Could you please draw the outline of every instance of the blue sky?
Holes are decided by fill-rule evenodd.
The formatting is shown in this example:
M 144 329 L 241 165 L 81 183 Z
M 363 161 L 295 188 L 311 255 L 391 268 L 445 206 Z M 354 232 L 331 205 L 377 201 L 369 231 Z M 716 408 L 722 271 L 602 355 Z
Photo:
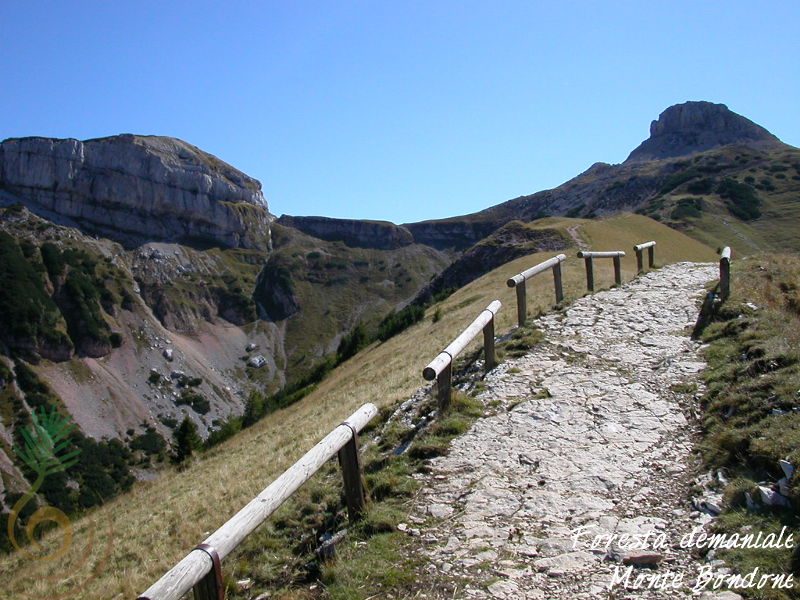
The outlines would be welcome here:
M 648 135 L 650 122 L 668 106 L 689 100 L 719 101 L 773 132 L 786 142 L 800 147 L 800 38 L 797 34 L 800 6 L 796 0 L 759 3 L 739 1 L 519 2 L 382 1 L 250 2 L 0 0 L 0 139 L 30 135 L 85 139 L 127 132 L 178 137 L 207 150 L 261 181 L 272 212 L 409 222 L 474 212 L 514 197 L 554 187 L 599 161 L 618 163 Z

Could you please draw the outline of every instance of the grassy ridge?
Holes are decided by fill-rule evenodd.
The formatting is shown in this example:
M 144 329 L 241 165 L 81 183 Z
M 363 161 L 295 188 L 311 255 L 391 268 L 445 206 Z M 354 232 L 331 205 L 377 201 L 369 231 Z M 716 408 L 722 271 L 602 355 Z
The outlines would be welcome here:
M 701 449 L 709 466 L 722 468 L 731 481 L 724 490 L 727 509 L 717 523 L 718 531 L 729 534 L 756 531 L 779 533 L 784 526 L 794 533 L 795 545 L 800 534 L 800 520 L 795 508 L 747 507 L 747 493 L 756 503 L 760 501 L 759 482 L 766 487 L 784 476 L 777 461 L 785 459 L 795 466 L 800 466 L 800 322 L 800 257 L 785 255 L 757 255 L 732 264 L 732 295 L 718 315 L 718 320 L 705 330 L 703 337 L 709 345 L 705 352 L 708 367 L 704 374 L 708 389 L 703 400 L 705 440 Z M 800 553 L 783 549 L 740 549 L 723 552 L 723 557 L 743 575 L 759 567 L 762 572 L 779 574 L 793 572 L 800 576 Z M 767 588 L 753 592 L 753 597 L 777 600 L 800 599 L 800 591 L 796 589 L 783 591 Z M 789 483 L 789 495 L 794 507 L 800 506 L 800 491 L 795 478 Z
M 503 304 L 495 330 L 501 335 L 516 325 L 515 292 L 504 284 L 507 278 L 557 253 L 538 253 L 512 261 L 472 282 L 445 300 L 428 308 L 425 319 L 385 343 L 372 345 L 338 367 L 314 391 L 298 403 L 278 411 L 200 457 L 186 471 L 168 470 L 157 481 L 137 484 L 133 490 L 74 523 L 76 552 L 56 561 L 35 563 L 19 554 L 0 558 L 0 576 L 7 584 L 6 597 L 17 598 L 26 593 L 42 595 L 65 592 L 86 580 L 94 566 L 97 574 L 81 594 L 86 598 L 129 598 L 138 595 L 197 544 L 229 518 L 295 460 L 364 402 L 373 402 L 383 408 L 408 398 L 422 385 L 421 368 L 450 341 L 491 301 L 499 298 Z M 628 281 L 635 273 L 635 257 L 629 247 L 652 238 L 658 241 L 656 259 L 659 264 L 687 260 L 712 260 L 713 250 L 641 215 L 624 215 L 603 220 L 547 219 L 547 227 L 571 228 L 595 250 L 624 248 L 628 254 L 623 261 L 623 276 Z M 553 302 L 552 278 L 545 274 L 528 284 L 529 312 L 549 310 Z M 563 267 L 566 300 L 583 295 L 585 282 L 582 262 L 574 258 L 574 250 Z M 49 582 L 43 577 L 76 567 L 91 528 L 96 529 L 96 541 L 86 564 L 65 584 Z M 595 268 L 598 288 L 612 282 L 611 264 Z M 235 563 L 226 561 L 225 570 L 236 573 Z M 48 538 L 49 548 L 60 540 Z

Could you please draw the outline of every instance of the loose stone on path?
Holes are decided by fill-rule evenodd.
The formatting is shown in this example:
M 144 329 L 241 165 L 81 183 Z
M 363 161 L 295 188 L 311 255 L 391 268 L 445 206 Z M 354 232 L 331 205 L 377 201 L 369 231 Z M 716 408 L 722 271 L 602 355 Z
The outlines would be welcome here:
M 689 339 L 705 284 L 718 276 L 715 265 L 679 263 L 648 273 L 623 286 L 581 298 L 564 312 L 545 316 L 534 322 L 544 333 L 545 342 L 528 355 L 504 362 L 484 379 L 485 389 L 478 397 L 488 406 L 500 406 L 498 414 L 478 420 L 469 432 L 454 441 L 447 455 L 430 461 L 431 475 L 421 476 L 423 488 L 413 515 L 426 521 L 418 527 L 434 541 L 424 548 L 437 577 L 470 582 L 462 597 L 514 599 L 571 599 L 607 597 L 613 577 L 631 569 L 630 584 L 637 575 L 683 577 L 682 588 L 650 589 L 618 583 L 614 588 L 626 598 L 688 598 L 700 566 L 689 548 L 680 548 L 681 537 L 712 518 L 693 509 L 687 492 L 694 477 L 692 425 L 687 420 L 692 398 L 670 391 L 674 385 L 695 382 L 704 364 L 696 343 Z

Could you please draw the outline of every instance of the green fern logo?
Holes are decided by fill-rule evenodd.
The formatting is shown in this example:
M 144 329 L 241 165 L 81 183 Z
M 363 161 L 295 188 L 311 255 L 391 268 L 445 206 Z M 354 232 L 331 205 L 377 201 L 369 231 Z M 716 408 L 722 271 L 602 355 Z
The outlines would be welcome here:
M 20 459 L 43 479 L 48 475 L 62 471 L 74 465 L 78 460 L 80 449 L 75 449 L 64 454 L 60 454 L 69 446 L 69 434 L 74 430 L 74 425 L 69 418 L 58 414 L 55 408 L 48 414 L 43 406 L 38 417 L 35 410 L 32 415 L 33 425 L 29 428 L 22 428 L 21 433 L 25 441 L 24 449 L 14 445 L 14 450 Z
M 47 476 L 66 470 L 77 463 L 81 448 L 69 450 L 69 436 L 76 427 L 69 418 L 59 414 L 54 407 L 49 413 L 43 407 L 38 413 L 32 412 L 32 426 L 20 429 L 24 442 L 23 447 L 13 447 L 14 451 L 20 459 L 37 474 L 36 480 L 26 494 L 15 503 L 8 520 L 7 531 L 14 548 L 26 557 L 35 561 L 53 561 L 65 555 L 72 548 L 73 526 L 68 516 L 56 507 L 45 505 L 40 507 L 28 518 L 24 528 L 29 543 L 25 548 L 18 543 L 15 533 L 20 512 L 35 496 Z M 113 538 L 112 522 L 109 515 L 108 534 L 104 552 L 87 578 L 81 583 L 74 583 L 72 591 L 55 595 L 26 595 L 30 597 L 48 600 L 57 600 L 78 594 L 105 569 L 112 552 Z M 71 550 L 70 557 L 72 566 L 67 566 L 56 574 L 46 576 L 48 580 L 69 578 L 74 580 L 75 571 L 88 560 L 94 551 L 95 530 L 92 526 L 82 553 Z M 48 553 L 37 538 L 36 532 L 38 527 L 48 521 L 56 524 L 62 536 L 60 547 Z
M 38 525 L 45 521 L 55 522 L 64 532 L 61 548 L 57 551 L 44 557 L 37 556 L 20 546 L 16 538 L 15 529 L 19 515 L 24 506 L 34 498 L 47 476 L 67 469 L 77 462 L 80 449 L 66 451 L 69 445 L 69 436 L 75 427 L 68 418 L 57 413 L 55 406 L 49 413 L 43 406 L 37 415 L 35 410 L 32 415 L 33 426 L 20 429 L 24 442 L 24 447 L 13 446 L 13 450 L 21 460 L 38 475 L 31 488 L 17 501 L 11 512 L 7 525 L 7 532 L 13 546 L 24 555 L 37 561 L 54 559 L 62 555 L 68 550 L 72 540 L 72 525 L 66 514 L 53 506 L 43 506 L 32 514 L 25 528 L 25 532 L 32 546 L 38 549 L 40 545 L 34 534 Z

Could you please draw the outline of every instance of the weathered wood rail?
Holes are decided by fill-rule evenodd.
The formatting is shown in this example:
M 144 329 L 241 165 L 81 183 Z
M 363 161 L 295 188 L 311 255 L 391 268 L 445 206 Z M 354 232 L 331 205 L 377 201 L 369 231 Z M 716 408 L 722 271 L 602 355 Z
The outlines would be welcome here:
M 337 453 L 342 469 L 348 513 L 351 520 L 357 519 L 363 510 L 366 499 L 358 450 L 357 433 L 379 412 L 374 404 L 369 403 L 364 405 L 338 426 L 223 525 L 208 537 L 140 596 L 138 600 L 177 600 L 193 589 L 195 600 L 223 600 L 224 592 L 221 574 L 221 561 L 273 513 L 300 487 L 318 471 L 320 467 Z
M 655 251 L 656 241 L 651 241 L 632 246 L 636 254 L 637 266 L 637 272 L 640 273 L 644 272 L 643 250 L 647 249 L 648 253 L 648 268 L 650 269 L 654 268 L 655 264 L 654 249 Z
M 731 252 L 731 248 L 726 246 L 722 250 L 720 254 L 720 260 L 719 269 L 720 273 L 719 280 L 719 290 L 720 296 L 723 301 L 727 299 L 730 293 L 730 272 Z
M 451 399 L 452 389 L 452 363 L 455 358 L 482 329 L 484 338 L 485 372 L 491 370 L 496 364 L 494 333 L 494 318 L 501 307 L 500 300 L 495 300 L 452 342 L 431 361 L 423 370 L 423 377 L 429 381 L 437 379 L 437 395 L 440 412 L 447 408 Z
M 584 251 L 579 251 L 576 257 L 585 259 L 587 286 L 588 291 L 594 291 L 594 280 L 593 259 L 598 258 L 613 258 L 615 284 L 622 285 L 621 266 L 621 257 L 625 256 L 625 251 L 606 251 L 602 252 Z
M 563 293 L 561 264 L 567 257 L 563 254 L 559 254 L 512 277 L 507 280 L 507 287 L 516 288 L 517 304 L 518 324 L 520 327 L 524 326 L 527 315 L 526 282 L 532 277 L 549 269 L 553 272 L 556 303 L 563 301 Z

